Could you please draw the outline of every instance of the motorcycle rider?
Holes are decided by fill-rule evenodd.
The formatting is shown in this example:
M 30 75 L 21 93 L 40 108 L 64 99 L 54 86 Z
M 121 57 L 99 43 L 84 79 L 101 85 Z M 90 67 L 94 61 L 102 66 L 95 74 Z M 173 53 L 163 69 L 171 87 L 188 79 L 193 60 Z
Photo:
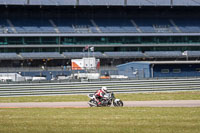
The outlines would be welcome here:
M 102 100 L 103 100 L 105 94 L 108 93 L 107 88 L 108 87 L 103 86 L 102 88 L 96 91 L 94 95 L 95 95 L 96 100 L 98 103 L 98 105 L 100 105 Z

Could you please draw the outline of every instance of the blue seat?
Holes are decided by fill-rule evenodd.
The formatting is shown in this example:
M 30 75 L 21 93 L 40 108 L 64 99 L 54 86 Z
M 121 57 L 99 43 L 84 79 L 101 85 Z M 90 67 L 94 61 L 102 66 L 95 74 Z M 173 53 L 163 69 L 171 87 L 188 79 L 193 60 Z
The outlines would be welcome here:
M 54 23 L 60 32 L 61 33 L 80 33 L 84 34 L 91 33 L 100 33 L 98 32 L 107 33 L 138 33 L 138 28 L 144 33 L 173 33 L 180 32 L 180 31 L 186 33 L 199 33 L 200 31 L 200 19 L 196 18 L 189 19 L 183 18 L 172 19 L 174 22 L 176 26 L 175 25 L 170 23 L 169 19 L 162 19 L 144 18 L 138 19 L 140 18 L 122 18 L 124 19 L 117 18 L 111 19 L 113 18 L 101 18 L 91 19 L 93 20 L 95 24 L 92 23 L 90 18 L 75 18 L 61 18 L 55 19 L 47 18 L 36 19 L 32 18 L 27 19 L 27 18 L 15 18 L 10 19 L 8 18 L 14 26 L 14 27 L 18 33 L 57 33 L 57 32 L 54 27 L 49 21 L 49 19 L 51 19 Z M 8 23 L 6 18 L 2 18 L 1 20 L 0 18 L 0 33 L 14 33 L 14 31 L 10 25 Z M 137 28 L 132 24 L 131 20 L 135 20 L 134 21 L 138 27 Z M 177 32 L 177 26 L 181 30 Z M 97 24 L 98 28 L 94 25 Z
M 56 32 L 53 27 L 48 20 L 49 19 L 36 20 L 38 19 L 11 19 L 12 24 L 14 25 L 17 32 L 22 33 L 54 33 Z
M 165 32 L 178 32 L 175 28 L 169 21 L 169 19 L 155 19 L 149 18 L 147 19 L 143 18 L 141 19 L 133 19 L 141 30 L 142 32 L 147 33 Z
M 94 20 L 102 32 L 107 33 L 135 33 L 137 32 L 136 27 L 134 27 L 132 23 L 131 23 L 129 19 L 96 19 Z
M 187 33 L 199 33 L 200 31 L 200 19 L 190 18 L 192 19 L 181 18 L 183 19 L 173 19 L 175 23 L 179 28 L 182 32 Z

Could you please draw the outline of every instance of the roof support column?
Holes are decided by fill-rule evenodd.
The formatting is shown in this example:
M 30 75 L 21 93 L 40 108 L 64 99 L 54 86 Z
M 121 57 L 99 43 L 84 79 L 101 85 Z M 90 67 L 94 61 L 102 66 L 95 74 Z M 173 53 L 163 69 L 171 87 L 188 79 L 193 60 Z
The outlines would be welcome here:
M 173 0 L 171 0 L 170 3 L 171 7 L 173 7 Z
M 154 64 L 152 64 L 151 67 L 151 78 L 154 78 L 154 69 L 153 71 Z
M 124 6 L 127 6 L 127 0 L 124 0 Z
M 76 6 L 80 5 L 79 4 L 79 0 L 76 0 Z

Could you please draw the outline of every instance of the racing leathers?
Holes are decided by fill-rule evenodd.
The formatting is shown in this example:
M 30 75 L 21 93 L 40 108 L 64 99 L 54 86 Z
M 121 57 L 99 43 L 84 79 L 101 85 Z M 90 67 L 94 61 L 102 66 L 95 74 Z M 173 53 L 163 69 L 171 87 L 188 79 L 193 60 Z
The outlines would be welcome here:
M 105 94 L 102 90 L 103 89 L 100 89 L 95 92 L 95 97 L 97 101 L 98 105 L 100 105 L 102 100 L 103 100 L 103 98 Z

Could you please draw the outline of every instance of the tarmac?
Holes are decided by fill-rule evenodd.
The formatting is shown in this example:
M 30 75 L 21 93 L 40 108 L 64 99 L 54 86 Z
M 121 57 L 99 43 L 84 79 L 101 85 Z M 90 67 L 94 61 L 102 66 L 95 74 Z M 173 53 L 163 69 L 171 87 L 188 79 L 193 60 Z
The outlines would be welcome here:
M 88 103 L 85 101 L 83 102 L 34 102 L 16 103 L 0 103 L 0 108 L 85 108 L 89 107 Z M 124 107 L 200 107 L 200 100 L 161 100 L 159 101 L 124 101 Z

